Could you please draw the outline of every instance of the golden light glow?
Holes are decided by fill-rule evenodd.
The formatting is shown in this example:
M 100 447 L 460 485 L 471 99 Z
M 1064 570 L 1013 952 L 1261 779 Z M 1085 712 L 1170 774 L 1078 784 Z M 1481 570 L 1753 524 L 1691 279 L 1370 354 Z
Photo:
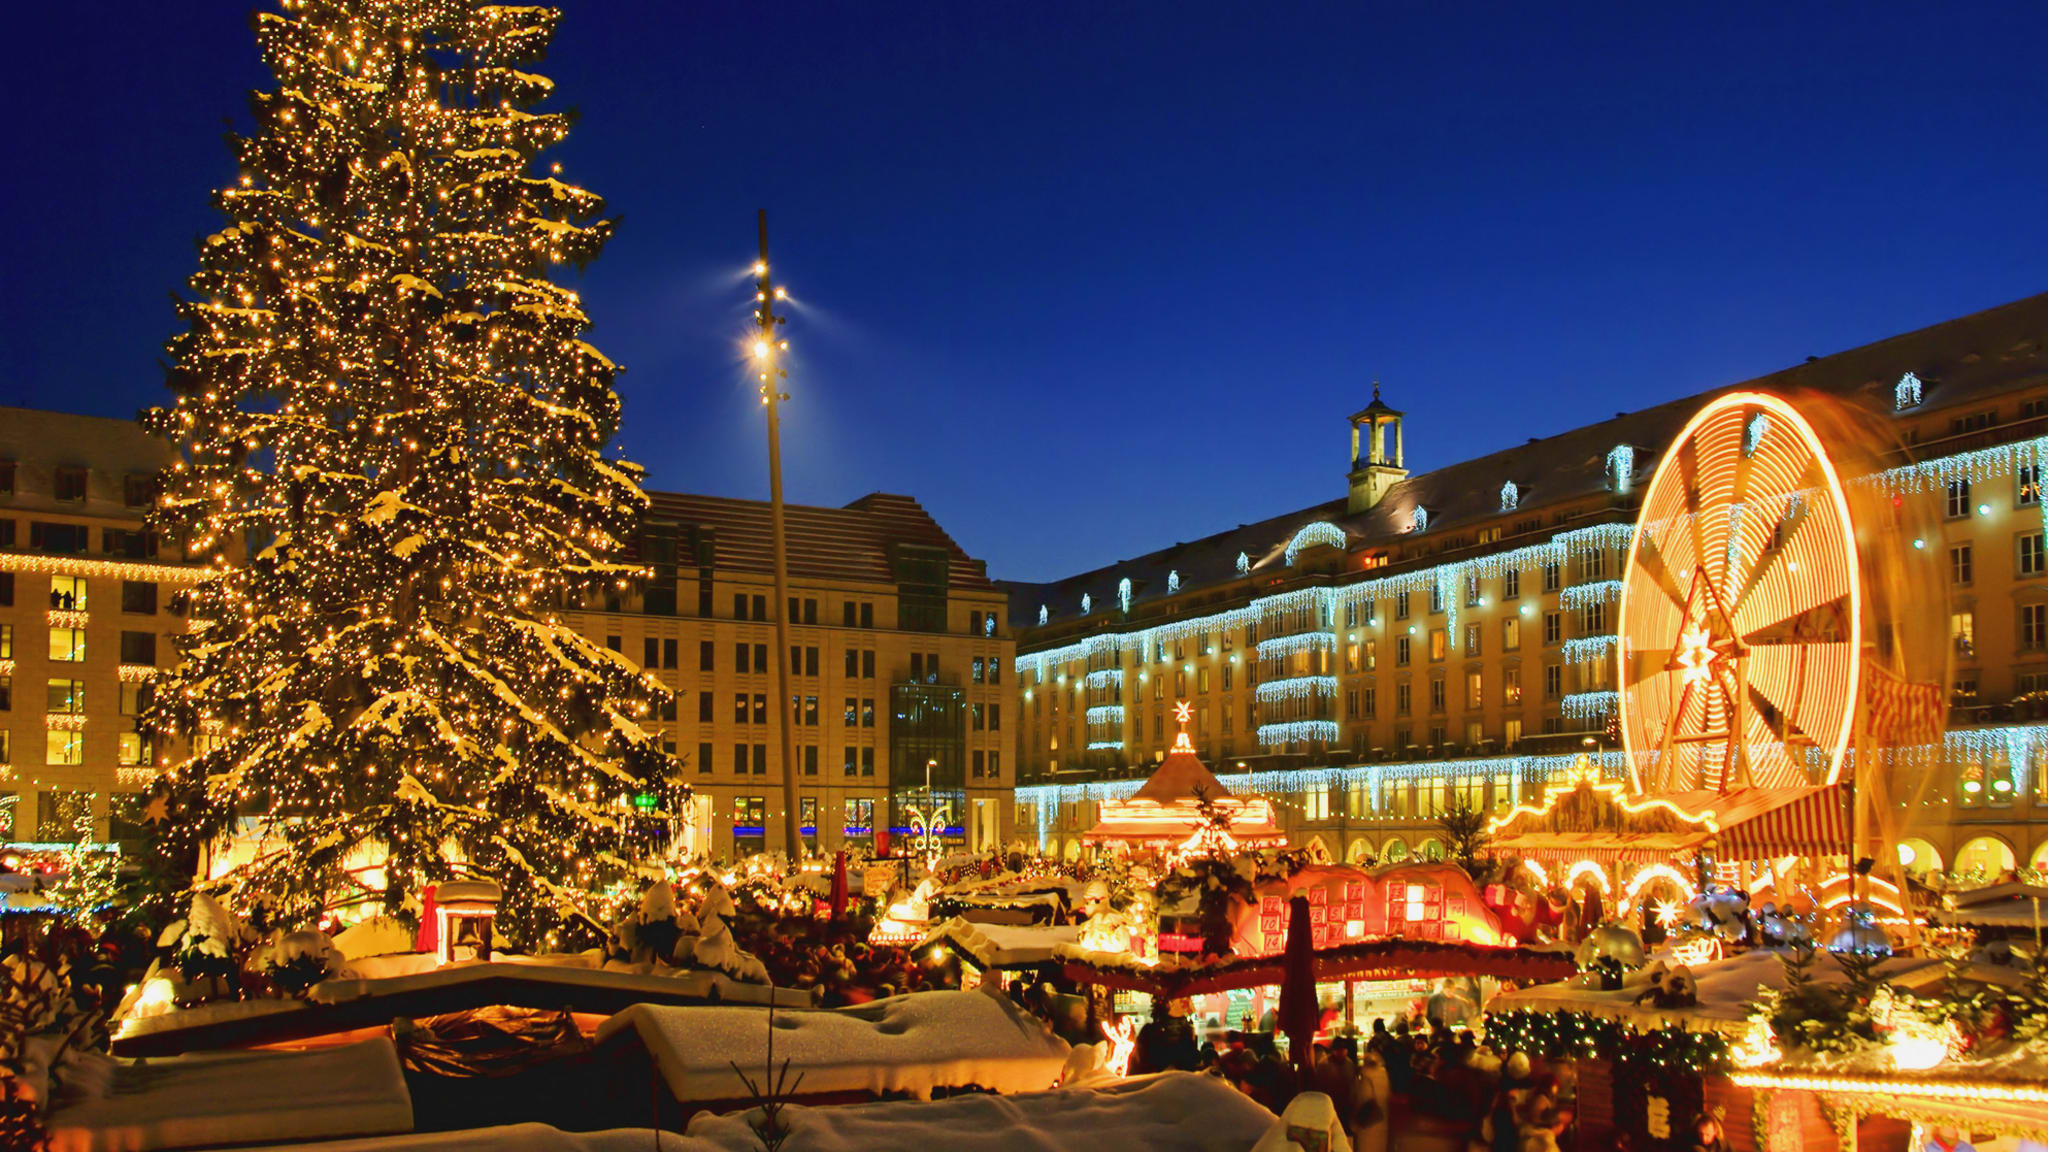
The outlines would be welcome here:
M 2048 1103 L 2048 1086 L 1931 1080 L 1895 1076 L 1798 1074 L 1761 1071 L 1738 1071 L 1731 1074 L 1730 1080 L 1739 1086 L 1754 1089 L 1788 1089 L 1818 1092 L 1847 1092 L 1911 1097 L 2030 1103 Z

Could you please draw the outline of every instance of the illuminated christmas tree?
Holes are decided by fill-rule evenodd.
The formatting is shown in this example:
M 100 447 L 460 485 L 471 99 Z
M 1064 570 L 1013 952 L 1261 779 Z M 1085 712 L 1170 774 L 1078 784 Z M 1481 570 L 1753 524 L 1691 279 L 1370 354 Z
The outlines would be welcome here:
M 146 416 L 184 457 L 165 478 L 156 525 L 211 565 L 192 593 L 183 665 L 158 686 L 151 722 L 189 740 L 190 757 L 167 773 L 156 807 L 168 850 L 192 855 L 249 816 L 266 821 L 265 852 L 227 877 L 230 894 L 296 922 L 355 898 L 403 914 L 425 883 L 482 874 L 504 884 L 501 926 L 532 943 L 622 869 L 636 839 L 633 797 L 674 796 L 677 765 L 639 725 L 665 693 L 634 664 L 563 626 L 558 609 L 625 587 L 639 572 L 616 558 L 646 505 L 637 466 L 602 456 L 620 419 L 613 364 L 583 339 L 591 321 L 551 270 L 593 259 L 613 230 L 599 197 L 542 172 L 536 157 L 568 133 L 569 115 L 538 109 L 553 84 L 524 69 L 546 52 L 559 12 L 462 0 L 283 0 L 282 12 L 257 15 L 257 39 L 276 88 L 252 94 L 253 131 L 232 140 L 240 180 L 215 196 L 230 225 L 204 240 L 167 371 L 175 402 Z

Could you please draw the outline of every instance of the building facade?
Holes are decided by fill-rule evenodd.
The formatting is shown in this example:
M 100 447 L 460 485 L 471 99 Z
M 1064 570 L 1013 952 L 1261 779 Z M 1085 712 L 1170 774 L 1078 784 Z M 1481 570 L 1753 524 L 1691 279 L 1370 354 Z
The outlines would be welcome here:
M 1418 475 L 1405 469 L 1405 416 L 1379 396 L 1351 418 L 1346 492 L 1326 502 L 1051 583 L 1006 585 L 1019 629 L 1015 686 L 1022 723 L 1018 827 L 1053 852 L 1075 852 L 1102 799 L 1128 796 L 1170 745 L 1174 701 L 1194 703 L 1193 742 L 1231 790 L 1272 798 L 1296 841 L 1354 861 L 1442 853 L 1436 814 L 1460 802 L 1495 812 L 1536 795 L 1583 752 L 1621 771 L 1614 733 L 1617 606 L 1633 523 L 1660 454 L 1703 401 L 1722 391 L 1820 392 L 1882 418 L 1892 431 L 1878 464 L 1849 482 L 1875 486 L 1940 528 L 1910 541 L 1915 554 L 1940 567 L 1947 602 L 1910 608 L 1945 614 L 1952 649 L 1951 722 L 1900 849 L 1909 868 L 1988 873 L 2048 859 L 2048 724 L 2048 651 L 2048 581 L 2038 474 L 2048 446 L 2048 294 L 2011 304 Z
M 9 842 L 76 842 L 80 817 L 91 816 L 96 837 L 128 838 L 137 834 L 137 800 L 166 750 L 153 749 L 137 725 L 155 670 L 176 662 L 173 638 L 184 629 L 180 593 L 197 575 L 174 544 L 158 541 L 142 522 L 154 497 L 156 472 L 172 460 L 171 448 L 128 421 L 0 406 L 0 806 L 0 831 Z
M 646 666 L 679 693 L 675 709 L 650 724 L 683 761 L 693 793 L 690 825 L 697 849 L 725 859 L 785 847 L 783 814 L 796 803 L 808 847 L 829 851 L 848 845 L 879 849 L 908 831 L 908 809 L 929 795 L 949 807 L 948 838 L 966 849 L 994 848 L 1010 838 L 1016 765 L 1014 709 L 1008 678 L 1014 650 L 1003 592 L 913 498 L 877 493 L 840 508 L 787 505 L 791 690 L 789 710 L 797 759 L 797 796 L 786 795 L 772 705 L 777 692 L 769 506 L 764 502 L 653 492 L 637 555 L 651 573 L 644 585 L 566 615 L 571 626 Z
M 720 858 L 785 848 L 781 814 L 796 803 L 809 847 L 878 846 L 928 793 L 949 806 L 948 839 L 977 850 L 1004 843 L 1011 829 L 1015 728 L 1008 676 L 1014 653 L 1003 594 L 914 499 L 877 493 L 840 508 L 788 506 L 793 724 L 799 794 L 786 796 L 770 704 L 775 694 L 769 509 L 763 502 L 651 492 L 652 507 L 636 546 L 650 575 L 643 584 L 565 614 L 574 628 L 647 667 L 678 693 L 677 705 L 653 725 L 686 765 L 693 846 Z M 182 596 L 199 568 L 143 527 L 157 472 L 174 460 L 171 448 L 130 421 L 0 407 L 0 838 L 16 843 L 76 841 L 78 816 L 90 814 L 99 836 L 138 836 L 138 796 L 174 749 L 152 749 L 137 724 L 154 670 L 175 664 Z

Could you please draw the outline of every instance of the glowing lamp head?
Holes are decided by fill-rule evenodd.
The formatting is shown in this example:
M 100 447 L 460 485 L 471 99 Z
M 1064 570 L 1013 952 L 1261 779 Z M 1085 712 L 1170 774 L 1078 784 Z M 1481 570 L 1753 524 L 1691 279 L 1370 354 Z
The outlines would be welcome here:
M 769 356 L 771 349 L 770 344 L 765 340 L 757 340 L 753 346 L 753 352 L 756 358 L 764 359 Z

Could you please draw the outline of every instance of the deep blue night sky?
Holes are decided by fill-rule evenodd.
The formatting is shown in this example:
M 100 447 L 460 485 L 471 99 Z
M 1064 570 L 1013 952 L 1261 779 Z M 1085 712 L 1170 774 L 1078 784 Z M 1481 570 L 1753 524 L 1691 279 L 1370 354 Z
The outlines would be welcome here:
M 797 295 L 785 454 L 789 498 L 836 505 L 876 488 L 915 494 L 998 577 L 1048 579 L 1342 494 L 1349 414 L 1379 379 L 1408 417 L 1410 466 L 1427 468 L 2047 289 L 2040 4 L 1736 6 L 974 2 L 765 5 L 573 1 L 545 71 L 583 120 L 560 154 L 569 177 L 608 197 L 624 226 L 583 280 L 600 347 L 627 367 L 625 445 L 658 487 L 765 497 L 761 412 L 740 358 L 757 206 L 769 209 L 779 272 Z M 261 75 L 242 2 L 122 0 L 13 11 L 0 402 L 126 415 L 160 396 L 159 345 L 176 324 L 167 299 L 195 266 L 193 240 L 216 226 L 205 193 L 234 174 L 220 137 Z

